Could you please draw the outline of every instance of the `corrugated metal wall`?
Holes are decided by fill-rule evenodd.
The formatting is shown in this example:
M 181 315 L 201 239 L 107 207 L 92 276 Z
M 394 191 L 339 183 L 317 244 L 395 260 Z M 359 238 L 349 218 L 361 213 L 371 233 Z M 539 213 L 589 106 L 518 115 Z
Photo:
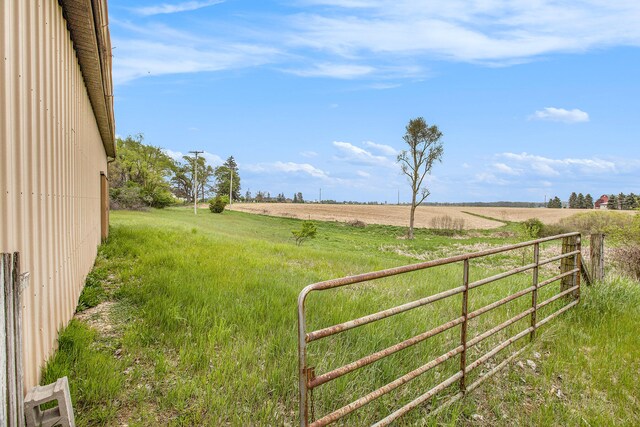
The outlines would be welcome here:
M 30 387 L 38 383 L 41 366 L 54 348 L 58 330 L 72 318 L 86 275 L 92 267 L 100 240 L 100 171 L 106 171 L 106 155 L 61 7 L 56 0 L 0 0 L 0 192 L 0 252 L 20 251 L 22 258 L 22 272 L 30 272 L 30 283 L 24 294 L 24 348 L 25 386 Z

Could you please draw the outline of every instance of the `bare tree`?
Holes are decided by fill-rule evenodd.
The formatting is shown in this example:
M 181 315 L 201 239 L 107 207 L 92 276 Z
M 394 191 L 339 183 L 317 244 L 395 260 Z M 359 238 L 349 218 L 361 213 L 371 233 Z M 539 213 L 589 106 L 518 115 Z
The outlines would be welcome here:
M 409 240 L 414 238 L 414 228 L 415 210 L 431 193 L 423 183 L 425 175 L 430 174 L 434 161 L 440 161 L 443 153 L 443 147 L 440 141 L 442 134 L 438 129 L 436 125 L 429 126 L 421 116 L 415 119 L 411 119 L 406 127 L 406 132 L 402 139 L 409 145 L 410 150 L 404 150 L 397 156 L 397 162 L 401 164 L 402 172 L 408 176 L 411 185 L 412 197 L 408 236 Z

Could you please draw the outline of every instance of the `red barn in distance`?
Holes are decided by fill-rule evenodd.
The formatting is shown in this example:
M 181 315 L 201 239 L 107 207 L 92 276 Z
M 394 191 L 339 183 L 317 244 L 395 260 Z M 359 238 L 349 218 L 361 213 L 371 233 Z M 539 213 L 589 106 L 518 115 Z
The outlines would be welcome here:
M 608 205 L 609 197 L 606 195 L 602 195 L 595 203 L 595 209 L 608 209 Z

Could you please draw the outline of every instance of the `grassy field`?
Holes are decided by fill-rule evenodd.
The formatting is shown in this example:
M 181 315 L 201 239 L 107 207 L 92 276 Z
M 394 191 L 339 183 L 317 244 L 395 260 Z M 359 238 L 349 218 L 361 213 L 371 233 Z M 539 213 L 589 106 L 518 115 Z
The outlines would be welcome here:
M 110 241 L 101 247 L 96 265 L 81 297 L 77 318 L 60 334 L 59 349 L 44 369 L 43 384 L 67 374 L 70 378 L 77 424 L 142 426 L 177 425 L 297 425 L 296 299 L 302 287 L 314 282 L 461 253 L 522 240 L 514 223 L 495 229 L 452 234 L 418 229 L 415 241 L 403 240 L 404 228 L 376 225 L 360 228 L 333 222 L 318 222 L 318 237 L 297 248 L 291 237 L 291 230 L 301 227 L 299 220 L 231 212 L 216 216 L 202 209 L 197 217 L 184 207 L 148 212 L 112 212 Z M 432 419 L 425 409 L 415 410 L 398 425 L 637 425 L 640 421 L 640 352 L 636 327 L 640 309 L 639 284 L 613 276 L 605 283 L 583 290 L 581 304 L 542 329 L 537 339 L 509 367 L 472 394 Z M 453 265 L 317 295 L 309 299 L 309 329 L 317 329 L 460 285 L 461 265 Z M 310 360 L 319 374 L 459 316 L 459 298 L 454 298 L 310 344 Z M 455 329 L 318 389 L 313 395 L 316 418 L 414 369 L 457 345 L 460 329 Z M 457 369 L 457 357 L 403 387 L 399 393 L 376 400 L 341 425 L 366 425 L 396 409 Z M 471 291 L 471 310 L 530 285 L 530 276 L 520 275 Z M 471 281 L 521 264 L 531 253 L 522 251 L 509 255 L 497 255 L 471 266 Z M 469 327 L 471 337 L 523 310 L 531 301 L 526 297 L 487 314 Z M 468 355 L 471 361 L 507 336 L 498 334 Z M 504 331 L 509 336 L 527 327 L 526 318 Z M 545 244 L 543 255 L 557 254 L 557 248 Z M 558 291 L 552 284 L 541 300 Z M 556 274 L 551 268 L 542 272 L 542 278 Z
M 410 206 L 386 205 L 355 205 L 333 204 L 249 203 L 237 203 L 229 208 L 238 211 L 291 218 L 346 222 L 357 220 L 370 224 L 376 224 L 402 226 L 407 225 Z M 514 208 L 480 207 L 419 206 L 416 211 L 416 227 L 433 228 L 433 221 L 446 216 L 452 219 L 464 221 L 464 228 L 468 230 L 477 229 L 495 229 L 503 226 L 505 222 L 519 222 L 532 218 L 537 218 L 546 224 L 556 224 L 563 219 L 584 211 L 577 209 Z M 627 214 L 633 214 L 633 211 L 617 211 Z

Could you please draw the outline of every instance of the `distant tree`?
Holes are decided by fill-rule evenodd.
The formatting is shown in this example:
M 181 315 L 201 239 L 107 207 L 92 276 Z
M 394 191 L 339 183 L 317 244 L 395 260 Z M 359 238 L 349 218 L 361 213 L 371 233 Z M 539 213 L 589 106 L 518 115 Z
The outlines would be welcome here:
M 260 203 L 265 201 L 265 196 L 263 192 L 262 191 L 258 191 L 256 194 L 255 199 L 256 202 Z
M 252 200 L 252 195 L 250 190 L 248 188 L 247 191 L 245 193 L 245 201 L 247 202 L 251 202 Z
M 174 173 L 170 181 L 172 191 L 176 197 L 183 198 L 188 202 L 192 201 L 193 193 L 193 179 L 192 175 L 193 169 L 187 164 L 176 164 L 174 168 Z
M 277 202 L 280 203 L 284 203 L 286 200 L 286 198 L 283 193 L 279 193 L 276 199 Z
M 623 205 L 626 198 L 626 195 L 622 192 L 618 194 L 617 199 L 617 209 L 621 210 L 624 209 Z
M 420 117 L 415 119 L 411 119 L 405 129 L 404 141 L 409 145 L 409 151 L 405 150 L 401 151 L 397 158 L 397 162 L 401 164 L 402 171 L 409 179 L 412 194 L 409 223 L 408 238 L 413 240 L 414 236 L 414 230 L 415 210 L 430 194 L 428 188 L 423 184 L 425 176 L 430 173 L 435 161 L 440 161 L 443 154 L 443 147 L 440 141 L 442 134 L 436 125 L 428 126 L 424 118 Z
M 232 155 L 223 163 L 224 164 L 214 169 L 215 187 L 216 194 L 221 196 L 226 195 L 230 197 L 232 201 L 235 200 L 239 200 L 241 187 L 240 178 L 237 165 Z M 233 186 L 232 193 L 230 196 L 231 176 L 233 176 Z
M 298 193 L 294 193 L 293 199 L 293 203 L 298 203 L 297 194 Z
M 577 208 L 582 209 L 586 208 L 585 207 L 585 202 L 584 195 L 581 193 L 579 193 L 577 197 Z
M 584 204 L 586 209 L 593 209 L 594 207 L 594 203 L 593 198 L 589 193 L 585 196 L 584 200 Z
M 574 192 L 572 192 L 569 198 L 568 203 L 568 207 L 572 209 L 576 209 L 578 207 L 577 204 L 577 194 Z
M 638 196 L 633 193 L 631 193 L 625 197 L 625 203 L 626 209 L 636 209 L 640 207 L 640 200 Z
M 303 196 L 301 192 L 297 192 L 296 195 L 297 203 L 305 203 Z
M 618 201 L 617 196 L 613 195 L 615 194 L 610 194 L 608 199 L 607 208 L 611 210 L 617 210 L 618 208 Z
M 174 174 L 171 180 L 172 190 L 176 196 L 184 198 L 189 202 L 193 201 L 194 196 L 197 196 L 198 200 L 202 200 L 206 198 L 206 193 L 211 191 L 210 181 L 214 173 L 214 169 L 206 163 L 206 159 L 199 156 L 196 163 L 195 156 L 183 156 L 183 162 L 175 164 L 174 170 Z M 193 174 L 197 167 L 197 179 L 198 181 L 194 190 Z
M 547 205 L 548 208 L 562 208 L 562 203 L 559 197 L 556 196 L 556 197 L 550 199 Z

